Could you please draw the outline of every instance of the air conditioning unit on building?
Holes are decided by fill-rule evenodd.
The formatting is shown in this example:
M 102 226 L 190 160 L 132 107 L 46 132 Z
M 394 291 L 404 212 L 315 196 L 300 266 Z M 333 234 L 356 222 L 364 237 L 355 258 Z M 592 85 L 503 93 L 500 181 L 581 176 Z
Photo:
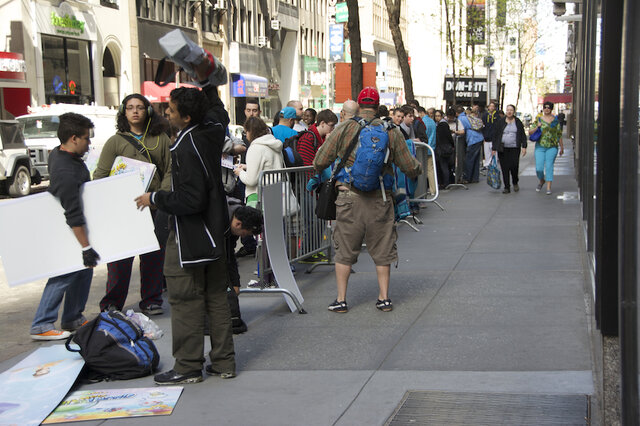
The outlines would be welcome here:
M 216 0 L 214 4 L 214 9 L 217 10 L 225 10 L 227 9 L 226 0 Z
M 257 46 L 261 48 L 266 46 L 267 44 L 267 37 L 265 36 L 258 36 L 257 39 Z
M 271 21 L 271 29 L 276 30 L 276 31 L 280 30 L 281 26 L 280 20 L 274 19 L 272 20 Z

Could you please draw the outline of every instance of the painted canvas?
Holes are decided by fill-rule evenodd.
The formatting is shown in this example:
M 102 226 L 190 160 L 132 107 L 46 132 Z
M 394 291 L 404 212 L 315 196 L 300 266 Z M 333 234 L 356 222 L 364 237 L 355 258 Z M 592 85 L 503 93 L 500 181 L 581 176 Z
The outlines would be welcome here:
M 53 424 L 58 423 L 119 418 L 171 415 L 184 387 L 177 386 L 165 387 L 99 390 L 83 390 L 74 392 L 64 399 L 51 415 L 42 424 Z
M 84 364 L 82 357 L 78 353 L 68 352 L 63 344 L 39 348 L 15 366 L 0 374 L 0 425 L 38 425 L 55 409 L 71 388 Z

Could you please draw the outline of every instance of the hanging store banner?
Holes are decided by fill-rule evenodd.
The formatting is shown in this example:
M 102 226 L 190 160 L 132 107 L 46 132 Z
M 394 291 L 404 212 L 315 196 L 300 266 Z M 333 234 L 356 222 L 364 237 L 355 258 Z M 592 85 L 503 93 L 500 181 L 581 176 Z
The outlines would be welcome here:
M 344 26 L 341 24 L 330 25 L 329 35 L 330 45 L 329 51 L 330 61 L 335 62 L 342 62 L 344 58 Z
M 467 0 L 467 43 L 472 44 L 485 44 L 485 0 Z

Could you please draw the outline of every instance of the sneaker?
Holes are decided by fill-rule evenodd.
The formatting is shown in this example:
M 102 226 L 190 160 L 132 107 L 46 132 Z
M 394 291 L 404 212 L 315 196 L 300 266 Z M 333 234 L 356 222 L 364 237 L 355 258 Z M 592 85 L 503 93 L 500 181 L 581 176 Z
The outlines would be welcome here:
M 225 379 L 231 379 L 236 377 L 236 373 L 232 371 L 228 372 L 219 372 L 213 369 L 212 365 L 207 365 L 205 369 L 206 374 L 212 376 L 220 376 L 220 378 Z
M 552 191 L 551 190 L 547 190 L 546 193 L 546 195 L 551 195 L 552 193 Z
M 68 331 L 63 331 L 53 329 L 55 330 L 50 330 L 42 333 L 36 334 L 32 334 L 30 335 L 33 340 L 43 341 L 47 341 L 60 340 L 66 339 L 72 334 Z
M 503 194 L 507 194 L 511 192 L 510 189 L 510 188 L 505 187 L 502 192 Z
M 105 308 L 100 311 L 102 312 L 119 311 L 121 311 L 115 305 L 111 305 L 111 304 L 105 307 Z
M 333 303 L 328 306 L 328 310 L 329 310 L 333 312 L 344 313 L 348 312 L 348 307 L 346 301 L 340 301 L 340 302 L 336 299 Z
M 68 327 L 62 326 L 62 329 L 69 332 L 73 333 L 83 326 L 87 324 L 89 321 L 85 319 L 85 321 L 81 324 L 75 327 Z
M 246 249 L 244 246 L 240 248 L 235 254 L 236 257 L 244 257 L 249 255 L 253 255 L 256 253 L 256 249 Z
M 376 308 L 384 312 L 388 312 L 393 310 L 393 306 L 391 301 L 390 299 L 386 299 L 382 300 L 378 299 L 376 303 Z
M 197 383 L 203 381 L 203 379 L 201 371 L 194 371 L 189 373 L 181 374 L 173 370 L 169 370 L 169 371 L 155 375 L 154 378 L 154 382 L 158 385 L 167 385 L 188 384 Z
M 536 192 L 540 192 L 543 186 L 543 183 L 539 183 L 536 188 Z
M 519 191 L 519 187 L 518 184 L 514 184 L 513 187 L 514 192 L 518 192 Z
M 163 308 L 159 305 L 155 304 L 152 304 L 144 308 L 141 308 L 142 313 L 143 313 L 148 316 L 157 315 L 162 315 L 164 312 Z

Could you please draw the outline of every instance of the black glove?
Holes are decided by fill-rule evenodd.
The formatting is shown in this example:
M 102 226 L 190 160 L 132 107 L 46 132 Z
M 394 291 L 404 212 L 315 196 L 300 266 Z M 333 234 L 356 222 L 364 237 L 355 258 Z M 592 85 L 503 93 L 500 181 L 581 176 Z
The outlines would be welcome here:
M 97 265 L 97 261 L 101 258 L 98 254 L 93 248 L 89 247 L 87 249 L 83 249 L 82 253 L 84 266 L 87 267 L 94 267 Z

